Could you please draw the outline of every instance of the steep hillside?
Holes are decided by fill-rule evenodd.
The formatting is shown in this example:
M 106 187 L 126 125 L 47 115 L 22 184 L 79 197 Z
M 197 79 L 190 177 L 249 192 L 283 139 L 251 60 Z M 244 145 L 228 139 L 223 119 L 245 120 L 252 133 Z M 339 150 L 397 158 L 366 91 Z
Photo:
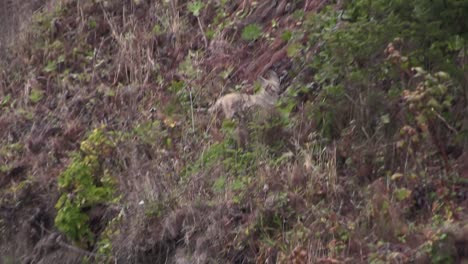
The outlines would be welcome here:
M 292 1 L 261 1 L 63 0 L 11 2 L 1 0 L 0 31 L 0 263 L 466 263 L 468 259 L 468 70 L 468 2 L 455 0 L 437 1 L 342 1 L 320 0 Z M 216 100 L 231 92 L 218 103 L 231 110 L 234 118 L 226 118 L 223 107 L 212 112 Z

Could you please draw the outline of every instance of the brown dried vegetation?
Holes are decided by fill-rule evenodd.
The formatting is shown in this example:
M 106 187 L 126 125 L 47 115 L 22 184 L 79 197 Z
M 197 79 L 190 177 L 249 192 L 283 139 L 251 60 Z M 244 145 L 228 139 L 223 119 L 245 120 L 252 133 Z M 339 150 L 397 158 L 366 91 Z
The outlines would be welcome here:
M 398 126 L 405 123 L 399 134 L 390 128 L 373 128 L 368 114 L 381 105 L 366 94 L 352 94 L 352 105 L 336 105 L 337 116 L 328 142 L 320 138 L 318 128 L 323 120 L 314 119 L 314 112 L 324 100 L 314 90 L 315 72 L 296 62 L 290 53 L 292 44 L 283 37 L 289 32 L 301 31 L 303 20 L 294 16 L 315 14 L 334 1 L 320 0 L 292 1 L 201 1 L 204 5 L 197 16 L 188 7 L 193 1 L 126 0 L 92 1 L 57 0 L 53 1 L 26 1 L 20 15 L 36 13 L 31 23 L 8 21 L 5 9 L 0 10 L 0 48 L 10 43 L 7 53 L 0 53 L 0 260 L 27 263 L 80 263 L 85 259 L 92 262 L 111 263 L 367 263 L 371 261 L 394 263 L 424 263 L 429 260 L 426 241 L 435 241 L 437 251 L 461 262 L 466 258 L 467 148 L 456 144 L 451 150 L 443 129 L 448 125 L 432 122 L 413 124 L 405 117 L 409 113 L 421 113 L 426 109 L 408 104 L 408 98 L 424 94 L 417 90 L 383 104 L 390 113 L 388 118 Z M 60 191 L 57 180 L 69 165 L 89 132 L 101 127 L 116 139 L 116 147 L 104 156 L 105 171 L 115 178 L 119 199 L 84 208 L 95 240 L 85 245 L 76 244 L 57 230 L 54 223 Z M 286 100 L 280 102 L 282 108 L 270 111 L 250 111 L 233 121 L 219 122 L 205 111 L 221 95 L 235 89 L 246 94 L 254 94 L 257 79 L 270 69 L 278 73 Z M 401 82 L 419 82 L 414 73 L 402 68 L 403 43 L 391 42 L 380 56 L 399 71 Z M 254 40 L 242 38 L 242 29 L 251 24 L 261 27 L 261 36 Z M 303 60 L 311 60 L 321 49 L 321 42 L 298 52 Z M 462 180 L 454 184 L 448 176 L 420 182 L 417 173 L 432 175 L 458 175 Z M 441 228 L 431 228 L 430 216 L 458 223 Z M 305 32 L 295 44 L 306 46 L 309 38 Z M 429 141 L 414 141 L 416 137 L 430 136 Z M 448 240 L 439 239 L 442 234 L 448 234 Z M 293 97 L 287 94 L 300 89 Z

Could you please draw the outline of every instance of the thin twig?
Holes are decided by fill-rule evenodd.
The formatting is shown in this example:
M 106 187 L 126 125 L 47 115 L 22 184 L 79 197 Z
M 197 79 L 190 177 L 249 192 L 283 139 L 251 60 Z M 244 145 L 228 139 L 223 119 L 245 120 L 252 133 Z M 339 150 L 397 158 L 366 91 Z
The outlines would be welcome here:
M 432 110 L 435 114 L 445 125 L 445 126 L 453 132 L 457 134 L 458 134 L 458 131 L 447 122 L 444 117 L 441 116 L 437 111 L 433 110 Z
M 192 88 L 191 86 L 189 92 L 191 107 L 191 111 L 192 127 L 192 132 L 195 132 L 194 121 L 194 114 L 193 105 L 192 92 Z
M 199 25 L 203 38 L 205 44 L 205 48 L 208 48 L 208 43 L 207 38 L 202 26 L 199 16 L 197 16 L 198 25 Z

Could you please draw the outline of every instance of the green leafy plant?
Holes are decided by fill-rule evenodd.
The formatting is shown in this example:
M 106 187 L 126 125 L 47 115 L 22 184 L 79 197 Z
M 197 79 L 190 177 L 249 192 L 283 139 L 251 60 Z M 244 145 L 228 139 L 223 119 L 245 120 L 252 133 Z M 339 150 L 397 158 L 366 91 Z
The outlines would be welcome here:
M 249 41 L 254 41 L 261 37 L 263 33 L 261 28 L 259 25 L 255 24 L 251 24 L 244 27 L 244 28 L 241 35 L 242 39 Z
M 32 89 L 29 96 L 29 100 L 33 103 L 37 103 L 42 100 L 44 96 L 44 92 L 42 90 L 36 89 Z
M 94 242 L 94 235 L 89 226 L 89 218 L 84 209 L 100 204 L 105 204 L 110 202 L 115 198 L 114 185 L 114 181 L 110 175 L 104 169 L 101 162 L 101 158 L 109 155 L 113 145 L 108 136 L 103 129 L 96 129 L 81 143 L 80 152 L 73 155 L 72 162 L 62 174 L 58 177 L 58 185 L 62 194 L 55 206 L 57 210 L 57 215 L 55 219 L 55 224 L 59 230 L 66 234 L 72 240 L 83 246 Z
M 226 187 L 226 177 L 224 176 L 222 176 L 215 180 L 215 181 L 213 185 L 213 191 L 217 193 L 223 193 Z
M 409 198 L 411 195 L 411 190 L 410 190 L 406 188 L 399 188 L 394 191 L 394 194 L 396 198 L 398 201 L 402 201 Z
M 222 143 L 216 143 L 212 145 L 206 150 L 207 151 L 202 152 L 201 156 L 192 164 L 185 169 L 182 175 L 183 175 L 183 179 L 188 176 L 197 173 L 202 170 L 207 170 L 223 157 L 225 150 L 225 145 Z
M 4 107 L 7 106 L 8 102 L 9 103 L 11 99 L 11 95 L 9 94 L 8 94 L 4 96 L 0 102 L 0 107 Z
M 204 3 L 200 1 L 193 1 L 195 2 L 190 2 L 187 7 L 190 12 L 195 16 L 198 17 L 200 15 L 200 11 L 203 9 L 204 5 Z
M 287 49 L 287 55 L 292 58 L 297 56 L 303 48 L 301 44 L 297 43 L 292 43 L 294 44 L 289 45 Z

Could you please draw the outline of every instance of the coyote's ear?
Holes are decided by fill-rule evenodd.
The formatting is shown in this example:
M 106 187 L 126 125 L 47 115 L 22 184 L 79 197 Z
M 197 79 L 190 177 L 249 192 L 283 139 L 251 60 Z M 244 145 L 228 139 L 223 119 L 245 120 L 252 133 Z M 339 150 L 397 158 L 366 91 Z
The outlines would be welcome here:
M 276 72 L 272 70 L 269 70 L 267 74 L 268 78 L 268 79 L 278 81 L 279 83 L 279 79 L 278 76 Z
M 268 80 L 264 78 L 261 76 L 260 75 L 259 79 L 261 86 L 262 87 L 266 87 L 268 84 Z
M 264 88 L 269 87 L 274 90 L 277 94 L 279 91 L 280 85 L 278 76 L 274 71 L 270 70 L 267 74 L 267 79 L 263 77 L 261 77 L 259 78 L 262 86 Z
M 278 79 L 278 78 L 277 74 L 273 71 L 269 70 L 271 71 L 268 71 L 265 78 L 262 76 L 259 77 L 259 79 L 262 85 L 266 85 L 271 84 L 271 81 Z

